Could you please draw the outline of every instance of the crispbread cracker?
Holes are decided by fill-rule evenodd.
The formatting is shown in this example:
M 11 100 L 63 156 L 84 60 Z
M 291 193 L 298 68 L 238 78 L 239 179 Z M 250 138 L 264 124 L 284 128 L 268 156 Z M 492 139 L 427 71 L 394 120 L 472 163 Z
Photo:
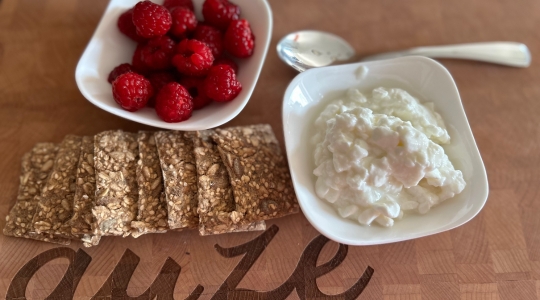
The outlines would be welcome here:
M 69 223 L 71 225 L 73 234 L 80 236 L 91 233 L 94 222 L 91 210 L 95 201 L 95 180 L 94 157 L 94 138 L 89 136 L 84 136 L 82 142 L 80 155 L 77 170 L 77 175 L 74 200 L 73 215 Z
M 81 146 L 81 151 L 77 168 L 77 175 L 73 208 L 73 215 L 68 224 L 71 228 L 72 234 L 76 235 L 82 239 L 84 245 L 88 247 L 97 245 L 99 241 L 99 236 L 92 238 L 95 235 L 96 223 L 92 214 L 92 209 L 95 205 L 95 191 L 96 187 L 95 180 L 94 155 L 94 136 L 83 136 Z M 90 240 L 94 242 L 89 243 Z
M 55 237 L 51 234 L 39 234 L 35 232 L 33 225 L 33 220 L 38 202 L 37 198 L 48 176 L 51 172 L 56 154 L 58 149 L 57 145 L 50 143 L 40 143 L 35 145 L 31 152 L 25 154 L 22 159 L 22 164 L 20 180 L 20 184 L 16 201 L 14 206 L 6 217 L 6 224 L 3 230 L 4 235 L 18 237 L 28 238 L 48 242 L 66 245 L 70 243 L 69 239 Z
M 125 237 L 130 235 L 132 230 L 130 224 L 135 218 L 137 211 L 138 192 L 136 178 L 136 166 L 138 158 L 137 134 L 117 130 L 119 131 L 108 131 L 100 133 L 94 137 L 94 158 L 96 177 L 96 205 L 92 210 L 92 212 L 97 224 L 96 233 L 100 236 L 121 236 Z
M 218 149 L 229 174 L 236 204 L 236 209 L 230 216 L 235 223 L 246 224 L 279 217 L 298 212 L 298 204 L 294 192 L 285 159 L 281 153 L 279 145 L 270 125 L 263 124 L 259 125 L 221 129 L 216 129 L 213 139 L 218 144 Z
M 37 210 L 33 221 L 36 232 L 50 234 L 61 237 L 72 239 L 77 237 L 71 233 L 71 228 L 68 223 L 72 216 L 73 212 L 73 202 L 75 190 L 76 172 L 81 149 L 82 137 L 68 134 L 63 140 L 59 146 L 57 154 L 55 158 L 51 173 L 47 179 L 40 195 Z
M 138 213 L 136 221 L 131 221 L 131 227 L 134 229 L 132 234 L 135 238 L 147 233 L 162 233 L 166 232 L 168 228 L 167 217 L 167 205 L 164 191 L 161 168 L 155 140 L 154 132 L 140 131 L 137 138 L 140 158 L 137 164 L 137 171 L 136 169 L 139 196 L 138 205 Z
M 168 212 L 168 223 L 170 229 L 197 228 L 199 223 L 197 212 L 197 178 L 192 138 L 187 133 L 172 131 L 156 132 L 155 137 L 163 175 Z
M 220 234 L 230 232 L 265 230 L 266 226 L 264 221 L 259 221 L 252 224 L 235 224 L 231 218 L 231 214 L 236 207 L 228 173 L 217 148 L 211 137 L 214 131 L 208 130 L 200 131 L 193 137 L 195 158 L 198 177 L 198 203 L 199 225 L 199 231 L 201 235 Z

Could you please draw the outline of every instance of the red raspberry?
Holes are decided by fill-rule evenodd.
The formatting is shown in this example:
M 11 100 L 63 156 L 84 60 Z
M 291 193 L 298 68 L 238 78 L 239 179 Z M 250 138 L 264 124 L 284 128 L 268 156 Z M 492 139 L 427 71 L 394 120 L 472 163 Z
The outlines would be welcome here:
M 213 56 L 216 58 L 221 56 L 223 52 L 223 36 L 220 30 L 214 27 L 207 25 L 198 25 L 193 35 L 193 39 L 198 40 L 207 44 L 212 51 Z
M 185 77 L 180 80 L 180 84 L 186 88 L 193 99 L 193 110 L 201 109 L 213 101 L 204 93 L 203 82 L 204 84 L 204 79 L 200 78 L 192 77 Z
M 142 70 L 162 70 L 167 69 L 172 67 L 171 61 L 175 51 L 175 43 L 170 37 L 166 36 L 160 36 L 162 37 L 157 37 L 150 40 L 144 44 L 139 44 L 135 52 L 136 59 L 134 55 L 134 58 L 133 64 L 136 65 L 135 60 L 137 61 L 137 65 L 141 64 Z
M 143 42 L 146 40 L 138 35 L 137 36 L 136 28 L 132 21 L 133 9 L 130 9 L 119 16 L 117 23 L 117 26 L 122 33 L 127 36 L 131 39 L 139 43 Z
M 229 66 L 224 64 L 220 64 L 211 68 L 204 82 L 204 90 L 207 96 L 215 101 L 220 102 L 225 102 L 233 100 L 241 91 L 242 89 L 241 83 L 236 80 L 236 76 L 234 70 Z
M 140 74 L 146 74 L 151 71 L 150 70 L 146 65 L 144 61 L 143 60 L 142 49 L 144 45 L 145 44 L 139 44 L 136 49 L 133 55 L 132 61 L 132 65 L 136 72 Z
M 134 6 L 132 19 L 138 35 L 145 38 L 151 38 L 165 35 L 172 25 L 172 19 L 168 10 L 164 7 L 148 1 L 141 1 Z
M 113 81 L 119 76 L 125 73 L 130 72 L 135 72 L 133 67 L 128 63 L 123 63 L 125 64 L 121 64 L 114 68 L 110 73 L 108 77 L 108 82 L 112 84 Z
M 170 10 L 173 22 L 170 32 L 172 35 L 178 38 L 182 38 L 186 36 L 186 34 L 194 30 L 197 26 L 197 20 L 194 12 L 185 7 L 175 7 Z
M 149 75 L 148 74 L 148 79 L 151 83 L 156 94 L 167 84 L 171 82 L 175 82 L 176 81 L 176 77 L 175 76 L 172 72 L 168 71 L 163 71 L 161 72 L 156 72 Z M 147 106 L 150 107 L 154 107 L 155 105 L 155 98 L 157 97 L 153 97 L 148 101 Z
M 240 58 L 245 58 L 250 56 L 253 54 L 254 42 L 255 37 L 252 33 L 251 29 L 247 20 L 241 19 L 243 20 L 236 20 L 231 22 L 225 34 L 224 42 L 226 50 L 233 55 Z
M 174 122 L 180 122 L 189 119 L 191 116 L 193 108 L 193 101 L 188 91 L 181 85 L 175 82 L 171 82 L 164 86 L 157 95 L 155 108 L 158 115 L 163 121 L 171 123 Z
M 238 20 L 240 13 L 240 7 L 232 3 L 227 0 L 206 0 L 203 5 L 202 11 L 205 21 L 212 25 L 224 30 L 228 27 L 229 23 L 233 20 Z
M 229 65 L 234 71 L 236 75 L 238 72 L 238 66 L 232 59 L 225 57 L 221 57 L 223 58 L 216 59 L 213 64 L 214 66 L 222 64 Z
M 194 6 L 192 0 L 165 0 L 163 4 L 163 6 L 170 10 L 174 8 L 175 7 L 185 7 L 191 10 L 192 11 L 194 11 Z
M 116 102 L 124 109 L 131 112 L 136 111 L 144 107 L 148 101 L 152 96 L 154 92 L 150 81 L 143 76 L 139 74 L 131 72 L 123 74 L 116 78 L 112 85 L 113 96 Z
M 212 65 L 214 58 L 210 49 L 205 43 L 195 40 L 182 40 L 178 45 L 176 51 L 177 54 L 173 57 L 172 62 L 180 73 L 189 76 L 204 76 Z
M 175 82 L 177 81 L 176 77 L 174 73 L 170 71 L 159 71 L 161 72 L 156 72 L 151 74 L 147 77 L 149 81 L 150 81 L 156 92 L 156 93 L 167 84 L 171 82 Z

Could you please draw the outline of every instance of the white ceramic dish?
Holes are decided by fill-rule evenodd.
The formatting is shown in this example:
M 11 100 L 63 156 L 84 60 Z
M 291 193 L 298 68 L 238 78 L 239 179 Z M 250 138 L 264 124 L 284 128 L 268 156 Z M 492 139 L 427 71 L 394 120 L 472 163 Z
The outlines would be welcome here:
M 266 56 L 271 37 L 272 27 L 272 13 L 266 0 L 233 0 L 233 2 L 241 7 L 241 17 L 249 21 L 253 32 L 256 38 L 254 53 L 250 58 L 237 60 L 239 67 L 238 79 L 241 83 L 243 88 L 240 94 L 230 103 L 213 103 L 203 109 L 195 111 L 190 119 L 177 123 L 167 123 L 161 120 L 152 108 L 145 108 L 136 112 L 129 112 L 122 109 L 115 103 L 112 94 L 111 86 L 107 81 L 108 74 L 118 64 L 130 62 L 137 44 L 118 31 L 116 23 L 118 18 L 122 13 L 135 5 L 139 0 L 111 0 L 95 32 L 78 63 L 75 76 L 78 87 L 83 95 L 92 103 L 104 110 L 116 115 L 133 121 L 160 128 L 186 131 L 191 130 L 201 130 L 216 127 L 227 122 L 240 113 L 247 103 L 255 87 Z M 198 19 L 202 21 L 201 9 L 203 0 L 194 0 L 195 8 Z M 163 1 L 154 1 L 161 4 Z
M 351 245 L 371 245 L 389 243 L 423 237 L 445 231 L 462 225 L 473 218 L 484 207 L 488 194 L 488 184 L 486 172 L 465 114 L 457 88 L 449 72 L 441 65 L 433 60 L 423 57 L 405 57 L 396 59 L 312 69 L 298 75 L 290 84 L 285 93 L 283 107 L 283 121 L 287 154 L 295 190 L 303 212 L 312 225 L 324 235 L 338 242 Z M 314 165 L 313 150 L 310 140 L 314 133 L 312 124 L 327 102 L 344 93 L 348 88 L 355 87 L 362 91 L 369 91 L 378 86 L 402 88 L 424 101 L 433 101 L 437 111 L 441 114 L 447 125 L 452 139 L 451 145 L 444 147 L 455 167 L 462 171 L 467 185 L 461 194 L 438 205 L 425 215 L 407 215 L 401 220 L 396 221 L 393 227 L 387 229 L 377 225 L 363 226 L 355 221 L 341 218 L 332 206 L 316 196 L 314 185 L 316 178 L 313 174 Z M 359 76 L 359 68 L 363 66 L 368 67 L 368 72 L 365 77 Z

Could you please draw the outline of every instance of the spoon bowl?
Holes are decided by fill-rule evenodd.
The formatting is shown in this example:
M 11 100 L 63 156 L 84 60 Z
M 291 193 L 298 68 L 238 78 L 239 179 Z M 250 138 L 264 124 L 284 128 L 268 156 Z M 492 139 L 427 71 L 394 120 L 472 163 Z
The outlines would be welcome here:
M 310 68 L 327 66 L 337 61 L 349 60 L 355 52 L 351 45 L 339 36 L 329 33 L 311 30 L 306 30 L 292 33 L 287 35 L 278 43 L 277 48 L 278 55 L 280 59 L 293 68 L 300 72 L 305 71 Z

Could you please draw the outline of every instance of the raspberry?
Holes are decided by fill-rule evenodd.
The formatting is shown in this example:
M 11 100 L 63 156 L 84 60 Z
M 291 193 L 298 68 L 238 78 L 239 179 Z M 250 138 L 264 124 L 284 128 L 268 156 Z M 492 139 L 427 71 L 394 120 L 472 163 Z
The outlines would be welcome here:
M 154 92 L 151 83 L 142 75 L 132 72 L 128 72 L 117 77 L 115 81 L 113 81 L 112 88 L 114 100 L 124 109 L 131 112 L 136 111 L 144 107 L 148 101 L 152 96 Z
M 146 65 L 144 61 L 143 60 L 142 49 L 144 45 L 145 44 L 139 44 L 136 49 L 133 55 L 132 61 L 132 65 L 136 72 L 143 75 L 149 72 L 150 70 Z
M 192 11 L 194 11 L 194 6 L 192 0 L 165 0 L 163 4 L 163 6 L 170 10 L 174 8 L 175 7 L 185 7 L 191 10 Z
M 127 36 L 131 39 L 139 43 L 143 42 L 146 40 L 138 35 L 137 36 L 136 28 L 132 21 L 133 9 L 130 9 L 119 16 L 117 23 L 117 26 L 122 33 Z
M 233 100 L 241 91 L 242 89 L 241 83 L 236 80 L 236 76 L 233 69 L 229 65 L 221 64 L 211 68 L 204 82 L 204 90 L 207 96 L 215 101 L 220 102 L 225 102 Z
M 162 87 L 171 82 L 175 82 L 176 81 L 176 77 L 173 72 L 167 71 L 162 71 L 160 72 L 156 72 L 151 74 L 147 77 L 149 81 L 150 81 L 156 92 L 157 94 Z
M 228 52 L 237 57 L 241 58 L 245 58 L 250 56 L 253 54 L 254 42 L 255 37 L 252 33 L 251 29 L 247 20 L 241 19 L 243 20 L 236 20 L 231 22 L 225 34 L 224 42 L 225 48 Z
M 145 38 L 151 38 L 165 35 L 172 25 L 172 19 L 168 10 L 164 7 L 148 1 L 141 1 L 134 6 L 132 19 L 138 35 Z
M 158 115 L 163 121 L 171 123 L 174 122 L 180 122 L 189 119 L 191 116 L 193 108 L 193 102 L 192 98 L 186 89 L 181 85 L 175 82 L 171 82 L 164 86 L 157 95 L 155 108 Z
M 176 80 L 175 75 L 171 72 L 167 71 L 163 71 L 161 72 L 156 72 L 149 75 L 148 74 L 148 79 L 152 85 L 154 90 L 156 94 L 167 84 L 171 82 L 175 82 Z M 154 107 L 155 105 L 155 98 L 157 97 L 153 97 L 148 101 L 147 106 L 150 107 Z
M 113 69 L 110 73 L 108 77 L 108 82 L 112 84 L 113 81 L 119 76 L 125 73 L 130 72 L 134 72 L 134 68 L 128 63 L 124 63 L 124 64 L 119 65 Z
M 144 44 L 139 44 L 135 52 L 136 58 L 134 58 L 133 64 L 141 65 L 142 70 L 162 70 L 167 69 L 172 67 L 171 60 L 174 54 L 175 48 L 175 43 L 170 37 L 166 36 L 160 36 L 162 37 L 157 37 L 150 40 Z M 137 60 L 137 63 L 134 61 Z
M 183 40 L 177 45 L 176 54 L 172 60 L 173 65 L 175 66 L 180 73 L 189 76 L 204 76 L 212 65 L 214 58 L 210 49 L 205 43 L 195 40 Z
M 193 35 L 193 39 L 198 40 L 207 44 L 212 51 L 212 53 L 215 58 L 220 57 L 223 52 L 223 38 L 222 34 L 220 30 L 214 27 L 207 25 L 198 25 Z
M 232 59 L 225 57 L 223 57 L 215 60 L 213 65 L 215 66 L 217 65 L 224 64 L 230 66 L 234 71 L 236 75 L 238 72 L 238 66 Z
M 200 109 L 207 105 L 212 101 L 204 92 L 203 84 L 205 79 L 193 77 L 185 77 L 180 80 L 180 84 L 186 88 L 193 99 L 193 109 L 195 110 Z
M 205 21 L 212 25 L 224 30 L 228 27 L 229 23 L 233 20 L 238 20 L 240 13 L 240 7 L 232 3 L 227 0 L 206 0 L 203 5 L 202 11 Z
M 172 35 L 178 38 L 186 37 L 186 34 L 194 30 L 197 26 L 197 20 L 194 12 L 185 7 L 175 7 L 170 10 L 173 22 L 170 32 Z

